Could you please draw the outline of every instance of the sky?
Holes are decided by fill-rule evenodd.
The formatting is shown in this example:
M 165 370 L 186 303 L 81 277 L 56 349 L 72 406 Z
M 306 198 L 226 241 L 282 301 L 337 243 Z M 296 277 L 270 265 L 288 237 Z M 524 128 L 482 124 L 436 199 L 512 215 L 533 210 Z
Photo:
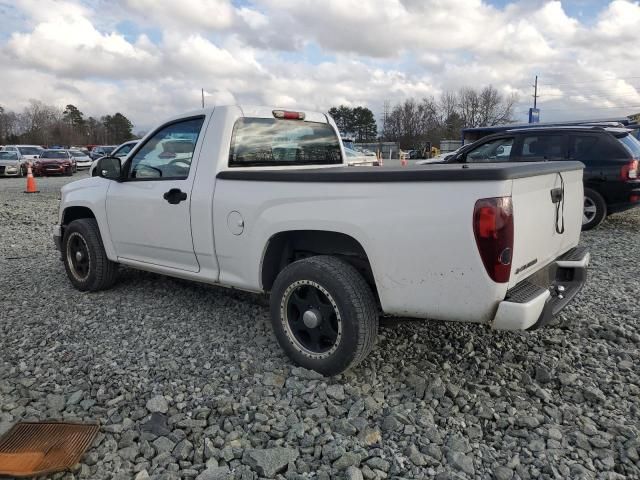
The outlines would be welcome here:
M 534 77 L 538 74 L 541 121 L 619 117 L 640 112 L 640 2 L 636 0 L 519 0 L 19 0 L 0 0 L 0 106 L 19 111 L 33 98 L 62 108 L 71 102 L 88 116 L 121 112 L 134 122 L 136 131 L 149 129 L 164 118 L 201 107 L 201 89 L 205 89 L 206 106 L 241 103 L 325 111 L 340 104 L 368 106 L 380 120 L 385 100 L 392 105 L 407 98 L 435 97 L 465 87 L 481 88 L 490 84 L 506 95 L 517 94 L 516 120 L 525 121 L 532 102 Z

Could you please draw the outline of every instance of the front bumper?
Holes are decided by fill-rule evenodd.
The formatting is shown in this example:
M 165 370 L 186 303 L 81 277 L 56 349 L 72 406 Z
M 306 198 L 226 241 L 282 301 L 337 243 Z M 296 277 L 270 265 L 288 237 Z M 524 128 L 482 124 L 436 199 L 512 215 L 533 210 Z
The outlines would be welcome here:
M 555 315 L 571 301 L 583 287 L 586 281 L 587 268 L 590 260 L 590 255 L 586 248 L 578 247 L 571 250 L 555 260 L 552 264 L 519 283 L 507 292 L 505 300 L 499 303 L 498 309 L 492 323 L 493 328 L 501 330 L 518 330 L 537 329 L 549 323 Z
M 20 172 L 20 166 L 4 165 L 0 165 L 0 176 L 18 176 Z

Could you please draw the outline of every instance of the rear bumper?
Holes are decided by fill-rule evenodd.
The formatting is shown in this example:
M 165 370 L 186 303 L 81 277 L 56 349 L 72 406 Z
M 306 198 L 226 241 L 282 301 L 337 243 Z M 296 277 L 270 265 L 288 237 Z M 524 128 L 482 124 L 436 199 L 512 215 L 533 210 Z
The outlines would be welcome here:
M 551 265 L 518 284 L 507 292 L 505 300 L 499 303 L 498 309 L 492 323 L 493 328 L 501 330 L 519 330 L 536 329 L 545 325 L 573 299 L 585 284 L 587 269 L 590 259 L 590 254 L 585 248 L 579 247 L 571 250 L 555 260 Z

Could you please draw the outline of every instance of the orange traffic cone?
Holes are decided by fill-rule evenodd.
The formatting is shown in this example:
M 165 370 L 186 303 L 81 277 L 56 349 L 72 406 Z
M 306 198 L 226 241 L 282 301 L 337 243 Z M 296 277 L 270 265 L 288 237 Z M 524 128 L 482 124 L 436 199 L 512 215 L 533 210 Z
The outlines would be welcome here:
M 37 190 L 36 182 L 34 178 L 30 164 L 28 164 L 26 189 L 24 193 L 39 193 L 39 190 Z

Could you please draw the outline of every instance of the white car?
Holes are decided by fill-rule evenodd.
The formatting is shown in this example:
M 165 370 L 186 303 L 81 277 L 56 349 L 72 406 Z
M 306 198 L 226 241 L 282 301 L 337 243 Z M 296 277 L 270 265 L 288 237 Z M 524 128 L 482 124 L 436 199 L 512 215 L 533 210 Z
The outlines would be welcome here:
M 44 150 L 41 146 L 35 145 L 4 145 L 0 151 L 9 151 L 16 152 L 19 156 L 22 162 L 31 163 L 35 160 L 38 159 Z
M 572 299 L 583 286 L 590 256 L 586 249 L 578 248 L 583 206 L 582 163 L 576 162 L 428 165 L 418 168 L 349 168 L 334 121 L 323 113 L 250 106 L 218 106 L 171 118 L 150 132 L 125 160 L 107 156 L 97 162 L 97 176 L 64 185 L 54 239 L 72 286 L 85 292 L 106 289 L 115 284 L 119 264 L 176 277 L 270 295 L 271 323 L 279 344 L 295 363 L 328 375 L 337 374 L 363 360 L 375 344 L 380 314 L 484 324 L 495 329 L 524 330 L 543 326 Z
M 24 176 L 27 172 L 27 160 L 23 159 L 17 151 L 0 151 L 0 176 Z
M 344 150 L 346 157 L 346 161 L 349 166 L 379 166 L 380 162 L 374 153 L 373 156 L 367 155 L 360 151 L 349 148 L 345 146 Z
M 69 152 L 75 161 L 77 169 L 83 169 L 90 168 L 92 164 L 92 159 L 85 153 L 79 150 L 71 149 L 70 148 Z

